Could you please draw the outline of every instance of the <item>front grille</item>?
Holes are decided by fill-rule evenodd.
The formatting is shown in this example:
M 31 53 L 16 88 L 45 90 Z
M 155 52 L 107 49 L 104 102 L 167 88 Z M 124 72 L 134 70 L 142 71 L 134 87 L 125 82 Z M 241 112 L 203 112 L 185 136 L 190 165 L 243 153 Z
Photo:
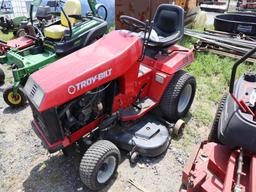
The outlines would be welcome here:
M 34 84 L 31 90 L 30 95 L 32 99 L 34 97 L 36 92 L 38 88 L 39 87 L 35 84 Z
M 49 143 L 53 144 L 64 139 L 64 136 L 62 128 L 60 124 L 59 125 L 59 121 L 55 108 L 50 109 L 44 112 L 39 112 L 35 106 L 30 101 L 30 105 L 32 109 L 34 119 L 37 123 L 38 124 L 40 129 Z

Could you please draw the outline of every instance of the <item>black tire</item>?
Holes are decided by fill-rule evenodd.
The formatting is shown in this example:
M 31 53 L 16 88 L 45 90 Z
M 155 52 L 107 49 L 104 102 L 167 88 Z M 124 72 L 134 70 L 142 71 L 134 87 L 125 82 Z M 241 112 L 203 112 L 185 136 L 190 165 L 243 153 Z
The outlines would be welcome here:
M 26 96 L 20 88 L 17 90 L 17 94 L 15 97 L 13 92 L 13 88 L 12 86 L 4 90 L 3 95 L 4 101 L 11 107 L 15 108 L 24 106 L 27 100 L 27 97 Z
M 222 98 L 218 106 L 215 116 L 210 132 L 208 136 L 208 141 L 211 142 L 219 143 L 218 134 L 218 126 L 222 111 L 223 111 L 224 105 L 225 105 L 228 94 L 226 93 L 225 93 Z
M 120 161 L 120 152 L 118 148 L 112 143 L 109 141 L 104 140 L 100 140 L 92 145 L 86 152 L 83 157 L 80 164 L 80 176 L 82 181 L 89 189 L 94 190 L 99 190 L 105 187 L 111 180 L 115 174 L 117 170 L 118 165 Z M 101 177 L 100 179 L 98 176 L 100 169 L 107 169 L 105 168 L 110 169 L 110 172 L 111 176 L 108 176 L 107 179 L 103 180 L 100 181 Z M 105 161 L 109 160 L 107 159 L 111 159 L 111 160 L 115 167 L 111 166 L 111 167 L 107 165 Z
M 0 68 L 0 86 L 2 86 L 5 82 L 5 75 L 4 71 Z
M 175 122 L 186 115 L 190 108 L 194 99 L 196 88 L 196 79 L 188 73 L 184 71 L 181 70 L 177 72 L 176 73 L 173 78 L 170 82 L 165 91 L 161 99 L 160 104 L 160 110 L 166 119 L 171 122 Z M 189 89 L 189 97 L 188 97 L 186 102 L 184 102 L 185 104 L 181 107 L 179 107 L 180 102 L 183 97 L 185 89 Z

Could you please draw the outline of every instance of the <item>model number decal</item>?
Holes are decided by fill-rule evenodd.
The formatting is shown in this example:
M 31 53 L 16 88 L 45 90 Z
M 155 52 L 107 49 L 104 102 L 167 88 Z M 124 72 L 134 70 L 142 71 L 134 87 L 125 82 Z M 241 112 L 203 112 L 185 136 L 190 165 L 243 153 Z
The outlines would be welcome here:
M 111 76 L 112 72 L 112 69 L 109 69 L 105 71 L 96 75 L 85 80 L 74 85 L 70 85 L 68 88 L 68 93 L 72 95 L 76 93 L 78 91 L 82 90 L 82 89 L 95 83 L 98 81 L 102 80 L 110 76 Z

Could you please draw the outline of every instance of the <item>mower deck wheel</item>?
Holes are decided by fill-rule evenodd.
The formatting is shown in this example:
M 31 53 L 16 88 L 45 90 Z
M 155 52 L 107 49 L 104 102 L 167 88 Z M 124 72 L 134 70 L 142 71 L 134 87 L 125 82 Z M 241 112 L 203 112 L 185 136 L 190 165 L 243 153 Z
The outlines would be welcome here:
M 139 153 L 135 151 L 135 152 L 130 153 L 130 157 L 129 160 L 131 164 L 135 164 L 137 161 L 139 157 Z
M 178 136 L 182 135 L 184 127 L 185 127 L 185 122 L 181 119 L 179 119 L 175 124 L 173 130 L 174 134 L 176 135 L 174 136 Z
M 11 87 L 8 88 L 4 90 L 3 97 L 5 102 L 11 107 L 17 108 L 18 107 L 24 106 L 25 102 L 26 104 L 27 99 L 25 95 L 21 89 L 19 89 L 17 90 L 17 94 L 14 94 L 12 85 Z
M 215 116 L 210 132 L 208 137 L 208 141 L 211 142 L 219 143 L 218 134 L 218 126 L 221 115 L 222 112 L 228 95 L 229 94 L 225 93 L 222 98 L 218 106 Z
M 188 73 L 182 70 L 176 72 L 173 78 L 170 82 L 165 91 L 162 97 L 160 104 L 160 109 L 166 119 L 171 122 L 175 122 L 186 115 L 194 99 L 196 88 L 196 82 L 195 78 Z
M 4 71 L 0 68 L 0 86 L 2 86 L 4 84 L 5 80 L 5 75 Z
M 118 148 L 112 143 L 110 141 L 104 140 L 100 140 L 92 145 L 86 152 L 83 157 L 80 164 L 80 176 L 82 181 L 86 186 L 92 190 L 99 190 L 105 187 L 111 180 L 115 174 L 120 160 L 120 152 Z

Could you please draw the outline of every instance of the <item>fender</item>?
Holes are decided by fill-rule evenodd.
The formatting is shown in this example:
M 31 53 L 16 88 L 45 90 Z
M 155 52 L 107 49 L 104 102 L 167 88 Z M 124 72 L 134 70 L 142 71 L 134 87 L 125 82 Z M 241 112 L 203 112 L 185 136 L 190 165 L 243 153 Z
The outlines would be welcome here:
M 168 55 L 164 54 L 160 55 L 158 55 L 154 61 L 152 58 L 146 57 L 144 63 L 152 67 L 154 67 L 159 71 L 169 75 L 171 75 L 191 64 L 194 60 L 195 59 L 194 56 L 193 51 L 190 49 L 185 48 L 179 45 L 175 45 L 170 49 L 168 51 Z
M 168 55 L 160 55 L 155 59 L 150 58 L 146 56 L 143 62 L 143 63 L 153 71 L 153 75 L 151 79 L 149 91 L 149 96 L 155 100 L 155 101 L 159 102 L 166 88 L 172 79 L 175 73 L 180 70 L 189 65 L 194 61 L 194 55 L 192 50 L 183 47 L 178 45 L 174 45 L 171 49 L 168 50 Z

